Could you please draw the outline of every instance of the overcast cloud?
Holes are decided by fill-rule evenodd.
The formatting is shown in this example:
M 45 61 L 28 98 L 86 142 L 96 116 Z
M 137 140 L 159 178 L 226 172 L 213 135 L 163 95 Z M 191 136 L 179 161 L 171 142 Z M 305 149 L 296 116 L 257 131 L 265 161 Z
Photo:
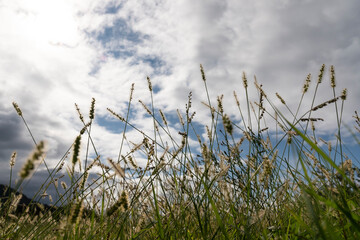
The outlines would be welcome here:
M 212 101 L 220 94 L 224 94 L 225 111 L 239 121 L 232 93 L 235 89 L 245 105 L 241 76 L 244 70 L 248 75 L 251 93 L 256 93 L 252 81 L 255 74 L 270 98 L 281 107 L 275 93 L 279 93 L 293 109 L 299 101 L 304 81 L 309 72 L 313 75 L 312 88 L 322 64 L 327 66 L 324 82 L 319 90 L 317 104 L 332 97 L 328 74 L 330 65 L 335 65 L 337 81 L 337 94 L 340 95 L 343 88 L 348 88 L 349 93 L 342 120 L 352 126 L 352 116 L 355 110 L 359 110 L 358 101 L 360 97 L 360 32 L 360 1 L 311 0 L 291 1 L 283 0 L 255 1 L 224 0 L 192 1 L 188 0 L 178 1 L 119 1 L 101 0 L 81 1 L 14 0 L 0 2 L 0 158 L 0 183 L 7 183 L 9 179 L 9 157 L 14 150 L 20 153 L 14 170 L 19 170 L 33 146 L 33 142 L 22 121 L 13 109 L 12 102 L 18 103 L 36 140 L 46 140 L 48 144 L 47 164 L 52 168 L 71 145 L 82 126 L 75 110 L 74 103 L 78 103 L 83 113 L 87 117 L 92 96 L 96 98 L 96 123 L 93 127 L 93 138 L 100 153 L 106 157 L 117 158 L 123 124 L 112 121 L 106 109 L 108 107 L 125 116 L 131 84 L 135 82 L 132 111 L 133 123 L 150 135 L 152 127 L 138 100 L 151 103 L 145 76 L 150 76 L 154 89 L 154 104 L 168 115 L 175 113 L 176 109 L 184 110 L 189 92 L 193 91 L 193 106 L 197 113 L 195 121 L 208 123 L 207 109 L 199 103 L 207 100 L 198 64 L 203 64 Z M 332 134 L 336 126 L 335 118 L 327 113 L 328 121 L 319 128 Z M 134 134 L 134 141 L 142 141 L 141 135 L 130 129 Z M 171 129 L 175 134 L 179 130 L 174 123 Z M 310 97 L 304 101 L 310 103 Z

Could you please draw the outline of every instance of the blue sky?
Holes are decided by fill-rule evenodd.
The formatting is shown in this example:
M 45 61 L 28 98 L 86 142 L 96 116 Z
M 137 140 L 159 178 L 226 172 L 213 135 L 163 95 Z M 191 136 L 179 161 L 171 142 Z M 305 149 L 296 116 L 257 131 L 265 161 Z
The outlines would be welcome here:
M 123 124 L 117 122 L 108 114 L 107 107 L 124 116 L 126 112 L 131 84 L 135 83 L 131 116 L 134 124 L 150 135 L 153 131 L 150 118 L 146 114 L 138 100 L 141 100 L 150 106 L 150 98 L 146 78 L 150 76 L 154 90 L 154 105 L 165 113 L 171 124 L 171 130 L 180 142 L 181 137 L 176 134 L 181 129 L 175 112 L 179 108 L 184 115 L 188 92 L 193 91 L 193 108 L 196 113 L 194 121 L 200 125 L 209 123 L 208 109 L 200 103 L 207 100 L 199 68 L 200 63 L 204 65 L 211 101 L 215 104 L 217 95 L 224 94 L 225 110 L 235 122 L 241 121 L 232 93 L 235 89 L 244 107 L 246 102 L 241 79 L 243 70 L 248 74 L 251 101 L 257 98 L 253 80 L 255 74 L 268 96 L 282 111 L 286 111 L 274 94 L 278 92 L 294 112 L 300 99 L 302 86 L 308 73 L 312 74 L 312 85 L 300 111 L 306 111 L 310 105 L 317 75 L 322 64 L 327 66 L 323 82 L 317 94 L 316 104 L 331 99 L 333 94 L 329 81 L 329 65 L 335 65 L 337 84 L 336 94 L 340 95 L 343 88 L 347 88 L 349 93 L 343 113 L 343 123 L 353 126 L 354 110 L 359 111 L 360 87 L 360 34 L 359 1 L 311 0 L 292 1 L 282 0 L 258 1 L 213 0 L 203 1 L 117 1 L 101 0 L 81 1 L 14 0 L 5 2 L 0 0 L 0 81 L 2 88 L 0 92 L 0 157 L 0 183 L 5 183 L 9 180 L 8 162 L 12 152 L 17 150 L 18 156 L 15 171 L 19 169 L 33 147 L 31 139 L 24 126 L 12 108 L 13 100 L 19 104 L 30 127 L 37 140 L 46 140 L 49 147 L 47 157 L 50 166 L 54 166 L 74 140 L 81 126 L 73 103 L 78 104 L 83 113 L 87 115 L 92 96 L 96 98 L 96 121 L 93 127 L 93 138 L 104 157 L 117 158 Z M 320 112 L 315 117 L 322 117 L 326 120 L 316 126 L 321 135 L 333 140 L 336 129 L 336 115 L 332 107 Z M 134 142 L 141 142 L 142 136 L 130 128 L 127 136 Z M 353 148 L 352 141 L 345 129 L 344 135 L 349 147 Z M 34 183 L 42 182 L 40 173 L 38 179 L 34 176 Z

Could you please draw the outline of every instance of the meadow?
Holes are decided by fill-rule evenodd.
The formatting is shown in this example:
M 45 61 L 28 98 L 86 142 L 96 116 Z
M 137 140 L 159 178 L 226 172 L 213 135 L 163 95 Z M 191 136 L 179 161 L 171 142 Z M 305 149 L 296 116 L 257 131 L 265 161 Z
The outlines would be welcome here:
M 216 102 L 211 102 L 207 87 L 207 81 L 203 67 L 199 65 L 208 101 L 202 103 L 208 108 L 211 125 L 195 126 L 196 115 L 192 108 L 192 92 L 188 97 L 184 111 L 178 110 L 173 117 L 178 119 L 178 132 L 174 135 L 167 116 L 153 104 L 153 91 L 151 80 L 146 78 L 152 101 L 148 104 L 141 102 L 147 114 L 152 117 L 153 133 L 151 137 L 132 124 L 131 114 L 134 88 L 130 89 L 127 113 L 123 116 L 108 108 L 109 115 L 122 122 L 124 127 L 118 159 L 108 159 L 97 154 L 96 145 L 92 138 L 92 128 L 95 117 L 95 99 L 92 100 L 88 117 L 84 116 L 80 109 L 76 107 L 83 126 L 71 147 L 71 154 L 65 154 L 54 169 L 47 168 L 44 141 L 38 142 L 19 173 L 12 192 L 2 199 L 0 209 L 0 239 L 360 239 L 360 196 L 358 163 L 347 156 L 342 139 L 342 121 L 343 107 L 347 97 L 347 89 L 337 92 L 334 66 L 329 67 L 330 78 L 325 84 L 323 79 L 325 68 L 323 64 L 314 80 L 308 75 L 302 88 L 302 94 L 297 108 L 292 111 L 280 94 L 276 93 L 278 103 L 272 102 L 255 78 L 258 101 L 250 101 L 248 89 L 249 82 L 244 72 L 242 76 L 243 93 L 248 101 L 241 104 L 234 90 L 234 99 L 241 121 L 235 121 L 224 111 L 222 95 L 218 96 Z M 28 205 L 20 204 L 20 195 L 14 193 L 29 179 L 39 164 L 44 164 L 50 174 Z M 325 119 L 315 117 L 318 110 L 328 108 L 334 115 L 338 129 L 334 140 L 322 139 L 317 133 L 316 125 Z M 318 91 L 321 87 L 330 90 L 333 97 L 319 104 L 315 104 Z M 353 118 L 355 126 L 351 131 L 354 140 L 359 146 L 360 118 L 355 110 Z M 126 134 L 128 129 L 134 129 L 143 135 L 143 141 L 134 143 Z M 10 184 L 16 156 L 16 152 L 9 158 Z M 26 126 L 28 120 L 17 104 L 13 103 L 15 109 Z M 300 111 L 304 98 L 311 99 L 311 104 L 305 112 Z M 44 206 L 38 202 L 42 197 L 53 201 L 53 207 Z M 57 196 L 46 195 L 46 190 L 50 187 L 56 188 Z M 310 81 L 314 81 L 314 95 L 309 96 Z M 97 180 L 89 180 L 89 176 L 96 171 Z M 86 151 L 86 159 L 80 159 L 81 151 Z M 69 178 L 70 185 L 61 179 L 64 175 Z M 286 114 L 278 109 L 279 104 L 287 110 Z M 89 151 L 95 152 L 95 158 L 90 157 Z M 81 143 L 86 143 L 86 149 L 80 148 Z M 125 146 L 130 146 L 130 151 L 124 152 Z M 205 128 L 205 134 L 198 132 Z

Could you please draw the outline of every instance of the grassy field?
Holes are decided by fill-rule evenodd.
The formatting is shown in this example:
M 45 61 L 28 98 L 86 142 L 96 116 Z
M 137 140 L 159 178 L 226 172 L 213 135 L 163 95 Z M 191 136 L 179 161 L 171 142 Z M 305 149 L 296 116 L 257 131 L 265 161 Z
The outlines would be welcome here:
M 342 142 L 341 128 L 343 105 L 347 95 L 346 88 L 337 95 L 334 68 L 330 66 L 330 84 L 322 84 L 325 68 L 324 64 L 315 80 L 314 96 L 307 96 L 312 76 L 306 77 L 297 111 L 292 111 L 281 96 L 276 92 L 278 103 L 271 102 L 259 83 L 255 82 L 258 93 L 256 102 L 249 101 L 248 80 L 244 73 L 242 79 L 247 102 L 241 106 L 235 91 L 234 100 L 242 120 L 238 125 L 224 111 L 221 95 L 215 104 L 209 100 L 203 104 L 209 108 L 210 126 L 203 126 L 207 134 L 200 135 L 201 128 L 195 126 L 195 113 L 192 109 L 192 94 L 190 93 L 184 112 L 178 111 L 179 127 L 177 137 L 171 134 L 169 123 L 163 112 L 155 107 L 152 100 L 149 106 L 141 102 L 145 110 L 153 119 L 153 138 L 147 135 L 133 125 L 130 118 L 133 88 L 131 89 L 126 116 L 121 116 L 109 109 L 109 114 L 125 124 L 118 160 L 107 159 L 97 155 L 96 146 L 92 140 L 91 129 L 95 114 L 95 98 L 92 102 L 88 120 L 77 110 L 84 127 L 74 142 L 71 156 L 59 160 L 57 167 L 49 170 L 48 178 L 29 204 L 20 206 L 18 194 L 11 194 L 0 204 L 0 239 L 360 239 L 360 191 L 357 182 L 359 171 L 357 164 L 347 157 Z M 338 128 L 335 141 L 324 140 L 317 136 L 316 124 L 324 119 L 314 117 L 320 108 L 327 108 L 334 113 Z M 46 164 L 44 157 L 44 142 L 39 142 L 20 172 L 17 180 L 16 191 L 29 178 L 38 164 Z M 334 96 L 327 101 L 315 106 L 317 92 L 321 86 L 330 90 Z M 133 143 L 126 136 L 126 129 L 135 129 L 144 136 L 141 143 Z M 87 143 L 86 153 L 93 150 L 97 156 L 93 160 L 86 156 L 86 161 L 79 161 L 81 142 Z M 35 201 L 43 197 L 55 199 L 53 204 L 58 207 L 45 208 Z M 360 131 L 360 119 L 355 111 L 354 120 L 356 126 L 353 130 L 355 142 Z M 312 104 L 304 114 L 299 111 L 305 98 L 312 98 Z M 291 119 L 286 119 L 284 114 L 278 110 L 279 102 L 290 113 Z M 44 193 L 50 187 L 56 188 L 57 196 L 48 196 Z M 15 109 L 26 125 L 26 120 L 18 105 L 14 103 Z M 96 170 L 98 174 L 96 181 L 87 180 L 90 173 Z M 201 65 L 202 81 L 208 94 L 205 74 Z M 67 184 L 59 177 L 64 174 L 69 176 L 71 184 Z M 11 177 L 16 156 L 15 152 L 10 160 Z M 148 82 L 151 99 L 153 95 L 151 82 L 148 77 Z M 132 147 L 129 152 L 122 151 L 125 144 Z M 148 161 L 146 165 L 139 166 L 140 159 Z M 190 143 L 190 135 L 198 144 Z M 165 143 L 164 135 L 172 142 Z

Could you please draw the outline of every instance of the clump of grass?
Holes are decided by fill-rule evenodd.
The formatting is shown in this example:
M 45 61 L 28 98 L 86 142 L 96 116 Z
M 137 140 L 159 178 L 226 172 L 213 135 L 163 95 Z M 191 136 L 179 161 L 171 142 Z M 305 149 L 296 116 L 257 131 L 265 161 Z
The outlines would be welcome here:
M 249 101 L 249 82 L 244 72 L 242 78 L 246 100 L 243 106 L 234 90 L 234 101 L 240 113 L 227 113 L 223 103 L 223 95 L 219 96 L 216 105 L 212 103 L 207 90 L 207 80 L 204 68 L 199 66 L 207 97 L 203 103 L 209 110 L 210 125 L 199 127 L 192 106 L 191 91 L 184 111 L 176 110 L 179 123 L 175 135 L 173 129 L 176 124 L 167 119 L 164 111 L 156 108 L 153 99 L 153 88 L 149 76 L 147 82 L 151 98 L 150 105 L 138 100 L 148 115 L 152 116 L 153 134 L 147 134 L 133 124 L 130 118 L 133 96 L 134 84 L 131 88 L 127 112 L 125 117 L 108 108 L 109 114 L 122 122 L 124 127 L 117 161 L 99 155 L 91 133 L 92 124 L 95 118 L 95 98 L 91 103 L 88 122 L 76 104 L 76 109 L 83 127 L 73 144 L 53 170 L 48 169 L 49 176 L 24 211 L 15 212 L 21 195 L 10 194 L 0 205 L 0 236 L 4 239 L 160 239 L 357 239 L 360 235 L 360 193 L 358 184 L 359 168 L 355 159 L 351 159 L 343 152 L 341 136 L 342 109 L 347 97 L 347 89 L 342 90 L 341 95 L 336 95 L 335 70 L 330 66 L 330 86 L 333 93 L 332 99 L 315 104 L 318 89 L 323 81 L 325 65 L 321 66 L 310 106 L 303 112 L 303 101 L 311 87 L 311 73 L 307 76 L 300 92 L 301 97 L 298 105 L 294 111 L 279 93 L 274 94 L 280 105 L 273 102 L 255 77 L 255 86 L 258 92 L 257 101 Z M 319 109 L 334 107 L 338 129 L 336 142 L 321 138 L 316 131 L 316 125 L 328 121 L 316 115 Z M 35 169 L 34 163 L 40 164 L 44 155 L 44 142 L 39 142 L 34 153 L 24 165 L 15 190 L 19 189 Z M 50 186 L 55 187 L 54 208 L 41 207 L 36 213 L 32 210 L 40 198 L 49 196 L 46 192 Z M 132 142 L 127 133 L 128 127 L 138 131 L 143 137 L 142 142 Z M 86 142 L 85 161 L 79 161 L 81 141 Z M 72 147 L 73 154 L 66 167 L 66 181 L 63 166 Z M 360 118 L 355 111 L 355 129 L 360 133 Z M 23 113 L 15 102 L 13 106 L 26 125 Z M 15 153 L 10 160 L 10 172 L 15 163 Z M 278 106 L 285 106 L 286 112 L 280 112 Z M 96 174 L 97 178 L 89 181 L 90 174 Z M 354 139 L 359 143 L 355 134 Z

